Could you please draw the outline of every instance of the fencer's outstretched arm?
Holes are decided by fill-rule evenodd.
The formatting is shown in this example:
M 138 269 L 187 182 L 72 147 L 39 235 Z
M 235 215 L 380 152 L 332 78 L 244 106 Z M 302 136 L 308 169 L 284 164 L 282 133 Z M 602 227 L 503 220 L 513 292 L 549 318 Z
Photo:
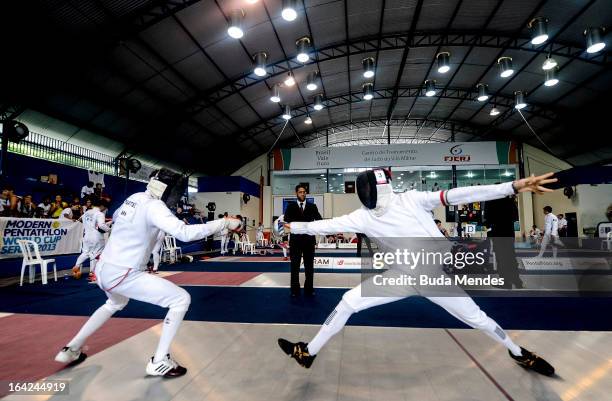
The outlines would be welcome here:
M 335 218 L 324 220 L 319 220 L 311 222 L 293 222 L 289 224 L 291 233 L 296 234 L 303 234 L 316 235 L 335 234 L 341 232 L 363 232 L 363 219 L 361 216 L 365 211 L 362 209 L 358 209 L 349 214 Z
M 182 242 L 188 242 L 198 240 L 217 233 L 226 228 L 233 230 L 237 229 L 241 225 L 238 219 L 220 219 L 209 222 L 205 224 L 186 225 L 183 221 L 178 219 L 166 206 L 162 201 L 155 201 L 149 209 L 147 217 L 152 224 L 164 232 L 175 237 Z
M 511 182 L 493 185 L 475 186 L 455 188 L 449 190 L 432 192 L 420 192 L 417 196 L 421 203 L 426 209 L 431 210 L 440 205 L 453 205 L 498 199 L 520 192 L 531 192 L 535 193 L 552 192 L 552 190 L 543 186 L 545 184 L 556 182 L 557 178 L 550 178 L 554 173 L 548 173 L 540 176 L 533 176 Z
M 105 218 L 103 214 L 99 213 L 96 217 L 96 227 L 99 232 L 104 233 L 110 231 L 110 225 L 106 224 Z

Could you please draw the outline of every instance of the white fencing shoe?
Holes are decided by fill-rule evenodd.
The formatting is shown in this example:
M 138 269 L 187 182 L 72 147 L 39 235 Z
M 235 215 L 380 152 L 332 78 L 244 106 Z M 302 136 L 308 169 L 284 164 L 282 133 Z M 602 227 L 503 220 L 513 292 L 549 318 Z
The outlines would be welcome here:
M 187 369 L 179 365 L 168 354 L 165 358 L 157 363 L 153 362 L 154 357 L 152 357 L 147 365 L 146 370 L 146 374 L 154 376 L 162 376 L 168 378 L 173 378 L 182 376 L 186 374 Z
M 75 351 L 68 347 L 64 347 L 55 357 L 55 361 L 62 363 L 69 364 L 70 366 L 74 366 L 84 361 L 88 356 L 79 349 Z

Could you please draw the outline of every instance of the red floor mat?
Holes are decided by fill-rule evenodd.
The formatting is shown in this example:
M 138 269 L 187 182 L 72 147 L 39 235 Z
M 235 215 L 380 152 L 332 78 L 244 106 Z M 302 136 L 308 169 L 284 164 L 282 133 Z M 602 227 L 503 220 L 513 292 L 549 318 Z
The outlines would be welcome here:
M 166 277 L 166 279 L 178 285 L 220 285 L 237 286 L 261 274 L 260 272 L 182 272 Z

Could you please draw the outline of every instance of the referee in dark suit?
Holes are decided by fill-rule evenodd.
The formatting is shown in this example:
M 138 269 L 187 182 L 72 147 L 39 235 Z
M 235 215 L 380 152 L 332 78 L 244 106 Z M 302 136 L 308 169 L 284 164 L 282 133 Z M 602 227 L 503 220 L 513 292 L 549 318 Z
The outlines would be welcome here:
M 299 279 L 300 263 L 302 256 L 304 260 L 305 272 L 304 294 L 310 296 L 314 295 L 313 285 L 314 267 L 314 257 L 316 241 L 315 236 L 303 234 L 291 234 L 289 243 L 290 249 L 291 271 L 291 296 L 294 297 L 300 295 L 300 283 Z M 309 222 L 322 219 L 317 207 L 314 203 L 306 203 L 306 188 L 300 184 L 295 187 L 297 201 L 289 204 L 284 214 L 285 221 L 288 223 L 295 222 Z

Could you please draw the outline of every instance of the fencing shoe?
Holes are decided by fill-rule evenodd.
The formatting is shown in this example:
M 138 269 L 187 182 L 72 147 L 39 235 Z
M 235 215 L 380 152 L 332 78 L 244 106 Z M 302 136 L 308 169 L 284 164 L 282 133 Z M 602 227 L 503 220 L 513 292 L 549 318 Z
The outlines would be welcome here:
M 313 356 L 309 354 L 307 344 L 302 342 L 293 343 L 281 338 L 277 340 L 280 347 L 286 354 L 295 359 L 297 363 L 305 368 L 310 368 L 313 362 L 316 357 L 316 355 Z
M 536 372 L 546 376 L 553 376 L 555 372 L 554 367 L 550 365 L 547 361 L 533 353 L 521 347 L 522 355 L 520 356 L 514 356 L 509 350 L 509 354 L 518 364 L 526 369 L 530 369 L 536 371 Z
M 75 351 L 68 347 L 64 347 L 55 357 L 55 361 L 66 364 L 70 366 L 74 366 L 81 363 L 87 358 L 86 354 L 82 352 L 80 348 Z
M 187 369 L 181 366 L 175 361 L 167 354 L 165 358 L 157 363 L 153 362 L 154 357 L 151 358 L 147 365 L 146 370 L 146 374 L 154 376 L 162 376 L 166 378 L 173 378 L 182 376 L 186 374 Z

